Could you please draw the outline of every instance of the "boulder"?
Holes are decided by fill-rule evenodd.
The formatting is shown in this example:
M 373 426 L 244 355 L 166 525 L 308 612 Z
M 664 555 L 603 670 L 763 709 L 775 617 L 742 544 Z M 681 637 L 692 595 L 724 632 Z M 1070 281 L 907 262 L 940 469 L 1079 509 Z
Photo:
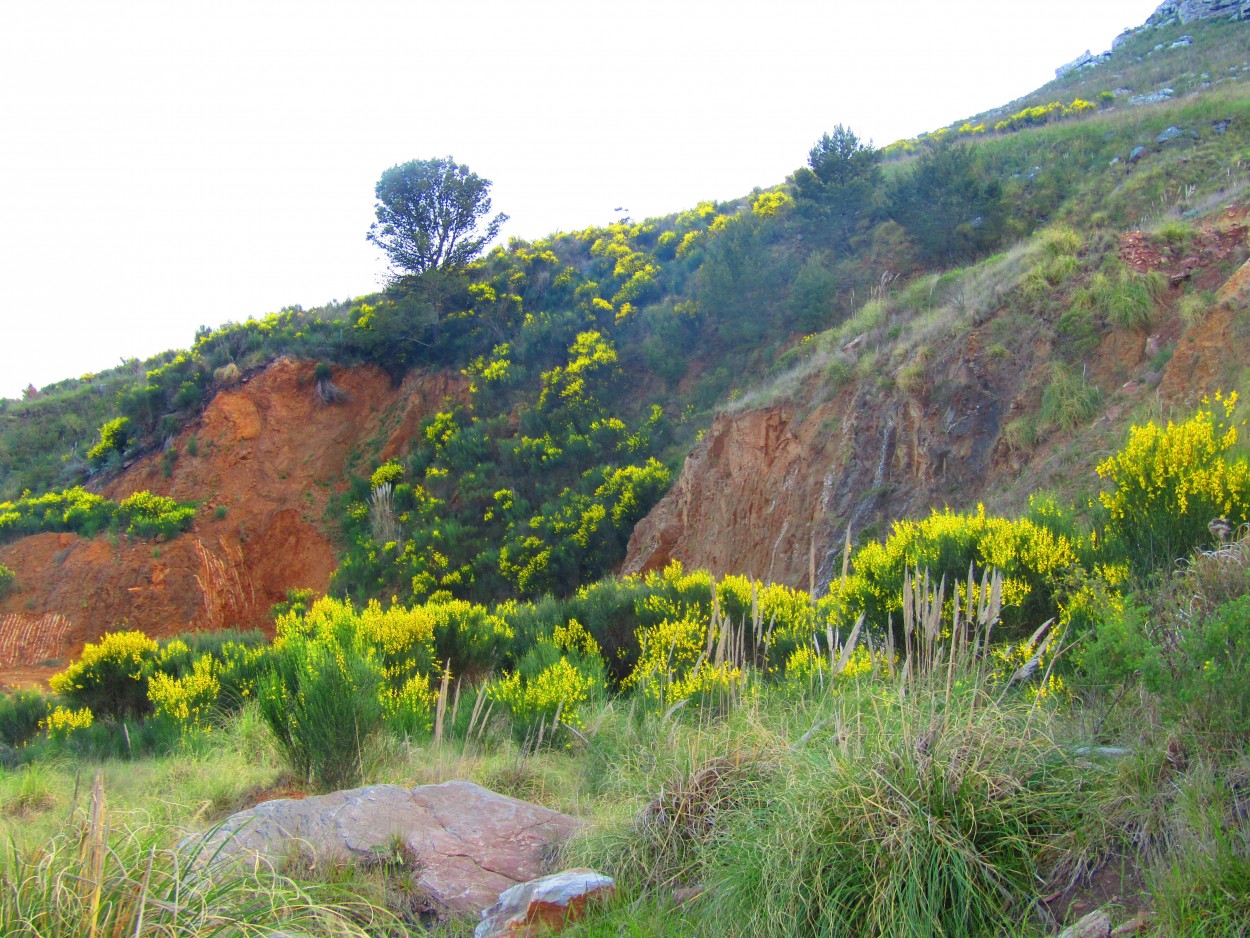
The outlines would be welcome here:
M 474 931 L 475 938 L 503 938 L 507 936 L 527 936 L 545 934 L 560 930 L 565 924 L 582 918 L 588 903 L 609 899 L 615 893 L 615 883 L 611 878 L 588 869 L 573 869 L 512 887 L 502 893 L 494 905 L 482 912 L 482 920 Z
M 1183 132 L 1178 126 L 1170 126 L 1156 137 L 1156 144 L 1163 144 L 1182 136 Z
M 1147 152 L 1145 147 L 1137 146 L 1129 153 L 1129 163 L 1135 163 L 1145 156 Z
M 504 796 L 464 780 L 409 789 L 392 785 L 378 785 L 297 800 L 285 799 L 270 801 L 234 815 L 193 845 L 199 855 L 215 859 L 256 856 L 278 861 L 300 851 L 315 861 L 376 860 L 401 847 L 418 869 L 417 886 L 438 910 L 472 916 L 496 902 L 502 892 L 541 876 L 548 852 L 583 826 L 583 821 L 546 808 Z

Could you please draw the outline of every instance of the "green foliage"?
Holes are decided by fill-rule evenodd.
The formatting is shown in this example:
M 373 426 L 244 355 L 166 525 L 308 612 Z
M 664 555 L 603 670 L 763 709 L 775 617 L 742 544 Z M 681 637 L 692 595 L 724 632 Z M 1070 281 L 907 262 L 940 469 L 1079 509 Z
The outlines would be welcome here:
M 1126 270 L 1122 270 L 1116 275 L 1096 274 L 1092 279 L 1087 292 L 1077 300 L 1085 302 L 1096 312 L 1105 316 L 1109 322 L 1121 329 L 1148 329 L 1153 316 L 1154 302 L 1145 279 Z
M 149 538 L 160 536 L 170 538 L 188 529 L 194 521 L 195 506 L 144 491 L 134 493 L 118 504 L 80 487 L 34 496 L 25 496 L 13 502 L 0 502 L 0 543 L 37 533 L 68 531 L 90 538 L 109 528 L 120 528 L 133 536 Z
M 869 225 L 882 181 L 880 166 L 881 153 L 869 145 L 865 144 L 848 128 L 838 125 L 831 134 L 824 134 L 809 153 L 808 166 L 795 171 L 790 181 L 794 188 L 797 212 L 810 236 L 821 241 L 829 241 L 843 248 L 851 237 Z
M 117 518 L 128 534 L 146 538 L 164 537 L 168 539 L 188 529 L 194 521 L 195 505 L 182 504 L 169 497 L 154 495 L 146 490 L 131 495 L 117 505 Z
M 857 695 L 834 703 L 828 721 L 855 727 L 853 744 L 837 733 L 799 758 L 783 755 L 782 768 L 721 819 L 718 834 L 703 852 L 709 919 L 756 935 L 817 936 L 905 935 L 916 936 L 996 934 L 1013 931 L 1039 880 L 1048 877 L 1048 855 L 1067 842 L 1091 800 L 1076 768 L 1032 719 L 1028 706 L 998 704 L 965 691 L 947 700 L 947 712 L 935 720 L 923 699 L 941 688 L 922 691 L 920 703 L 879 709 Z
M 0 600 L 7 598 L 14 586 L 16 578 L 14 571 L 3 564 L 0 564 Z
M 912 172 L 897 177 L 887 195 L 888 215 L 904 228 L 925 262 L 953 264 L 989 251 L 998 245 L 1003 233 L 1006 208 L 1001 185 L 987 168 L 979 152 L 969 147 L 943 143 L 918 158 Z
M 385 716 L 381 694 L 384 680 L 381 666 L 354 636 L 346 636 L 346 645 L 325 636 L 314 637 L 298 633 L 283 636 L 260 679 L 258 694 L 262 714 L 273 733 L 286 762 L 295 776 L 322 791 L 351 787 L 361 779 L 363 751 L 381 727 Z
M 130 421 L 128 417 L 120 417 L 109 421 L 102 425 L 99 431 L 99 442 L 87 451 L 87 458 L 94 467 L 101 467 L 112 458 L 119 458 L 124 452 L 130 437 L 129 433 Z
M 13 749 L 18 749 L 37 736 L 40 730 L 40 723 L 46 718 L 49 711 L 49 703 L 43 694 L 37 691 L 21 690 L 0 695 L 0 743 Z
M 1057 361 L 1052 367 L 1051 380 L 1043 391 L 1041 408 L 1039 416 L 1041 427 L 1048 430 L 1071 430 L 1087 423 L 1097 414 L 1101 399 L 1101 394 L 1097 387 L 1086 380 L 1084 375 Z
M 409 274 L 421 274 L 429 270 L 462 267 L 474 258 L 498 233 L 507 216 L 500 214 L 488 220 L 491 209 L 490 183 L 450 157 L 425 160 L 415 160 L 392 167 L 384 172 L 375 187 L 377 221 L 370 227 L 368 238 L 388 255 L 394 267 Z

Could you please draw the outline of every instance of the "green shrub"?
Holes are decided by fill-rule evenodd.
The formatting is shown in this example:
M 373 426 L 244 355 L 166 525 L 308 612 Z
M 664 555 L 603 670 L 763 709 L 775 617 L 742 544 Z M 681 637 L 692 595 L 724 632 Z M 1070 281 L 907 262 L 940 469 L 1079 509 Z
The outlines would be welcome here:
M 1152 285 L 1156 282 L 1123 269 L 1117 276 L 1111 277 L 1104 274 L 1097 274 L 1092 278 L 1088 292 L 1096 310 L 1104 315 L 1111 324 L 1122 329 L 1147 329 L 1150 325 L 1154 310 L 1154 301 L 1152 295 Z
M 784 769 L 752 791 L 744 806 L 717 818 L 717 833 L 704 850 L 707 919 L 728 932 L 766 936 L 818 936 L 832 938 L 871 936 L 969 936 L 1013 933 L 1039 886 L 1050 878 L 1049 860 L 1071 842 L 1089 799 L 1077 771 L 1023 704 L 997 704 L 965 690 L 948 697 L 944 714 L 935 717 L 927 700 L 942 690 L 929 687 L 912 698 L 917 704 L 881 706 L 849 691 L 830 720 L 839 726 L 856 727 L 849 735 L 823 734 L 828 743 L 810 742 L 801 758 L 782 755 Z
M 0 600 L 5 599 L 12 590 L 15 583 L 15 574 L 13 570 L 0 563 Z
M 382 725 L 384 712 L 381 694 L 385 682 L 379 663 L 354 640 L 345 646 L 323 638 L 311 638 L 301 634 L 285 635 L 261 674 L 258 694 L 262 715 L 273 733 L 288 768 L 301 780 L 323 791 L 350 787 L 361 779 L 363 753 Z
M 40 723 L 46 718 L 49 708 L 48 702 L 44 695 L 36 691 L 17 691 L 11 694 L 0 695 L 0 743 L 16 749 L 37 736 L 40 730 Z
M 1147 686 L 1164 699 L 1172 701 L 1179 716 L 1195 729 L 1205 734 L 1244 737 L 1250 730 L 1250 596 L 1244 596 L 1218 607 L 1210 616 L 1197 617 L 1190 623 L 1179 617 L 1171 634 L 1164 635 L 1159 663 L 1147 669 Z
M 146 491 L 140 491 L 129 496 L 120 503 L 117 510 L 118 518 L 128 534 L 146 538 L 162 537 L 171 538 L 188 529 L 194 521 L 195 509 L 193 505 L 179 503 L 170 497 L 155 495 Z
M 99 467 L 104 465 L 114 453 L 119 455 L 123 453 L 130 439 L 130 420 L 126 417 L 120 417 L 107 422 L 100 427 L 100 438 L 96 445 L 87 451 L 87 459 L 94 466 Z

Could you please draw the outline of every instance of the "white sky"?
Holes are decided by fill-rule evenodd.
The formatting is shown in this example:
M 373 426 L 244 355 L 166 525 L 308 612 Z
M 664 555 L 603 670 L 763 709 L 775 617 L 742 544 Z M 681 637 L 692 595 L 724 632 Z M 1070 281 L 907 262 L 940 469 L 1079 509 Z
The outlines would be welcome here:
M 221 0 L 203 4 L 101 0 L 4 0 L 0 5 L 0 397 L 192 342 L 195 327 L 372 292 L 384 281 L 385 261 L 366 240 L 378 175 L 396 162 L 450 155 L 493 182 L 494 209 L 512 216 L 503 235 L 529 238 L 611 221 L 620 205 L 636 220 L 776 184 L 800 164 L 819 135 L 841 122 L 879 146 L 1007 102 L 1052 79 L 1054 69 L 1088 48 L 1101 52 L 1124 27 L 1144 23 L 1158 0 L 889 0 L 873 3 L 832 0 L 641 0 L 609 4 L 588 0 L 348 2 Z

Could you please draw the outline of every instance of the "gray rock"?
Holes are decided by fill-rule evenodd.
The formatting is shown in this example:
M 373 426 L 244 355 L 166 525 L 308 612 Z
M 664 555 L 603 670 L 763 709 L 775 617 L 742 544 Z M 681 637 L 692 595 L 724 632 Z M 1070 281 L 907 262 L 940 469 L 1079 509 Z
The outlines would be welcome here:
M 1107 913 L 1100 910 L 1082 917 L 1079 921 L 1060 932 L 1058 938 L 1109 938 L 1111 931 L 1111 921 Z
M 1164 144 L 1183 135 L 1183 131 L 1179 127 L 1171 126 L 1156 137 L 1156 144 Z
M 1197 20 L 1217 18 L 1224 18 L 1236 20 L 1250 20 L 1250 0 L 1165 0 L 1156 10 L 1147 21 L 1148 26 L 1164 25 L 1174 19 L 1178 19 L 1182 23 L 1187 23 Z
M 1109 166 L 1115 166 L 1122 163 L 1121 157 L 1117 156 L 1110 161 Z
M 1061 78 L 1076 71 L 1094 67 L 1105 63 L 1110 60 L 1111 54 L 1107 52 L 1093 55 L 1088 49 L 1082 54 L 1072 61 L 1056 69 L 1056 78 Z
M 1131 28 L 1127 28 L 1113 40 L 1111 48 L 1113 52 L 1115 51 L 1125 42 L 1141 31 L 1141 28 L 1135 29 Z
M 1151 94 L 1134 96 L 1129 99 L 1129 104 L 1133 106 L 1163 102 L 1171 99 L 1175 93 L 1173 89 L 1169 88 L 1165 88 Z
M 514 886 L 503 892 L 496 903 L 481 913 L 483 919 L 475 929 L 474 938 L 497 938 L 546 934 L 560 930 L 565 924 L 582 918 L 589 903 L 609 899 L 615 892 L 615 883 L 611 878 L 588 869 L 573 869 Z
M 1129 163 L 1137 163 L 1141 158 L 1147 154 L 1146 147 L 1138 146 L 1131 151 L 1129 155 Z
M 1221 135 L 1225 134 L 1231 123 L 1231 119 L 1224 119 L 1212 122 L 1212 127 L 1215 133 Z
M 273 800 L 236 814 L 198 840 L 183 844 L 216 862 L 229 858 L 260 856 L 277 862 L 301 850 L 316 860 L 375 860 L 401 844 L 420 870 L 417 885 L 437 907 L 458 914 L 474 915 L 497 900 L 501 892 L 542 875 L 546 853 L 584 825 L 580 820 L 539 806 L 500 795 L 468 781 L 455 781 L 409 789 L 391 785 L 379 785 L 297 800 Z
M 1194 37 L 1186 35 L 1181 37 L 1172 43 L 1169 47 L 1171 49 L 1182 48 L 1192 46 Z

